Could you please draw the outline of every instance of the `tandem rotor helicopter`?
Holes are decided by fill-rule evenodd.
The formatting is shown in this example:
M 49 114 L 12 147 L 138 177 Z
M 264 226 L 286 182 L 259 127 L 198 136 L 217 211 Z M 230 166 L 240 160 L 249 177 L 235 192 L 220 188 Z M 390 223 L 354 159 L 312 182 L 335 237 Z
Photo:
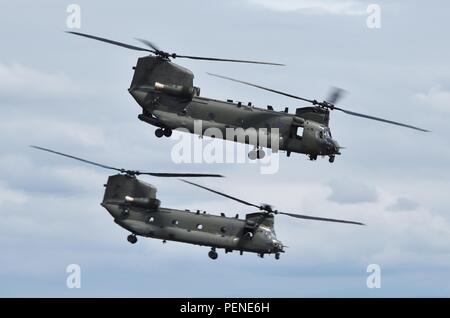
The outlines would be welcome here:
M 246 214 L 244 219 L 240 219 L 238 214 L 234 217 L 226 217 L 223 213 L 219 216 L 209 214 L 205 212 L 173 209 L 161 207 L 161 203 L 156 196 L 157 189 L 152 185 L 138 179 L 138 175 L 148 175 L 156 177 L 223 177 L 217 174 L 178 173 L 157 173 L 117 168 L 37 146 L 30 146 L 33 148 L 77 160 L 109 170 L 114 170 L 120 173 L 108 177 L 105 187 L 104 197 L 101 204 L 110 214 L 114 218 L 114 222 L 131 233 L 127 238 L 128 242 L 135 245 L 138 236 L 159 239 L 165 241 L 176 241 L 196 245 L 212 247 L 208 254 L 211 259 L 218 259 L 217 249 L 224 249 L 226 253 L 234 251 L 257 253 L 261 258 L 266 254 L 274 254 L 276 259 L 280 259 L 280 253 L 284 253 L 284 245 L 277 239 L 274 228 L 274 215 L 284 215 L 301 219 L 352 224 L 365 225 L 358 222 L 296 214 L 282 212 L 275 210 L 268 204 L 257 205 L 183 179 L 181 181 L 236 201 L 250 207 L 258 209 L 258 212 Z
M 334 89 L 326 100 L 320 101 L 305 98 L 246 82 L 223 76 L 210 74 L 219 77 L 252 86 L 312 104 L 312 106 L 296 108 L 295 114 L 288 113 L 288 107 L 283 111 L 275 111 L 271 105 L 266 109 L 255 107 L 250 103 L 246 105 L 232 100 L 222 101 L 200 96 L 200 88 L 193 85 L 194 74 L 189 70 L 172 62 L 171 59 L 182 58 L 198 60 L 246 63 L 283 66 L 283 64 L 254 61 L 191 56 L 165 52 L 147 40 L 139 39 L 147 48 L 139 47 L 79 32 L 67 31 L 72 34 L 104 42 L 133 50 L 147 52 L 151 54 L 138 59 L 130 87 L 129 92 L 142 108 L 142 113 L 137 117 L 142 121 L 157 127 L 155 135 L 160 138 L 164 136 L 170 137 L 174 129 L 182 129 L 201 136 L 209 128 L 219 129 L 222 133 L 218 138 L 249 144 L 255 147 L 248 154 L 250 159 L 259 159 L 265 156 L 263 146 L 274 151 L 286 151 L 288 157 L 292 152 L 308 155 L 310 160 L 316 160 L 318 156 L 328 156 L 330 162 L 334 162 L 336 155 L 340 155 L 341 148 L 336 140 L 332 138 L 329 126 L 330 111 L 338 110 L 346 114 L 427 132 L 428 130 L 394 121 L 354 112 L 334 106 L 342 96 L 342 89 Z M 229 128 L 246 131 L 243 136 L 226 134 Z M 253 137 L 245 134 L 251 129 L 255 132 Z M 201 130 L 194 129 L 199 121 L 201 125 Z M 275 138 L 278 142 L 271 142 Z

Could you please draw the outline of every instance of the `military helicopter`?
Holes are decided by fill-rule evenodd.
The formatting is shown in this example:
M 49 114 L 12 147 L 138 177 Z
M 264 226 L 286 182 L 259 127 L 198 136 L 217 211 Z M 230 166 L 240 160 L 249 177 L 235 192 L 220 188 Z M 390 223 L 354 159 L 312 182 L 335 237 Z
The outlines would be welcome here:
M 257 205 L 186 180 L 180 180 L 186 183 L 212 192 L 259 210 L 258 212 L 246 214 L 245 219 L 240 219 L 237 213 L 235 217 L 226 217 L 222 212 L 220 216 L 209 214 L 205 212 L 174 209 L 161 207 L 161 202 L 156 196 L 157 189 L 152 185 L 138 179 L 138 175 L 148 175 L 158 177 L 223 177 L 217 174 L 163 173 L 144 172 L 113 167 L 38 146 L 30 146 L 36 149 L 48 152 L 80 161 L 106 169 L 120 172 L 109 177 L 106 184 L 103 200 L 101 204 L 110 214 L 113 218 L 114 222 L 131 233 L 127 238 L 128 242 L 135 245 L 138 236 L 158 239 L 165 241 L 176 241 L 196 245 L 212 247 L 208 254 L 211 259 L 218 259 L 217 249 L 222 248 L 226 253 L 234 251 L 257 253 L 261 258 L 266 254 L 274 254 L 276 259 L 280 259 L 280 253 L 284 252 L 284 245 L 277 239 L 274 229 L 274 215 L 284 215 L 296 218 L 302 219 L 362 225 L 363 223 L 351 221 L 288 213 L 277 211 L 267 204 Z
M 232 100 L 222 101 L 200 96 L 200 88 L 193 85 L 194 74 L 189 70 L 172 62 L 171 59 L 182 58 L 198 60 L 246 63 L 282 66 L 284 64 L 255 61 L 180 55 L 163 51 L 150 41 L 139 39 L 147 48 L 139 47 L 83 33 L 69 31 L 68 33 L 104 42 L 126 48 L 151 53 L 138 59 L 130 87 L 129 92 L 142 108 L 142 114 L 137 116 L 140 120 L 157 127 L 155 134 L 158 138 L 171 136 L 174 129 L 178 129 L 202 136 L 210 129 L 216 129 L 213 137 L 248 144 L 254 147 L 248 154 L 250 159 L 262 159 L 265 154 L 263 148 L 286 151 L 288 157 L 292 152 L 308 155 L 310 160 L 316 160 L 318 156 L 328 156 L 330 162 L 334 162 L 336 155 L 340 155 L 341 147 L 331 134 L 329 120 L 330 110 L 338 110 L 350 115 L 356 116 L 426 132 L 427 130 L 398 122 L 358 113 L 334 106 L 342 95 L 342 89 L 334 89 L 327 100 L 321 102 L 314 99 L 308 99 L 246 82 L 218 75 L 213 75 L 260 88 L 312 104 L 312 107 L 297 108 L 294 115 L 286 108 L 282 111 L 276 111 L 269 104 L 266 109 L 255 107 L 250 102 L 246 104 Z

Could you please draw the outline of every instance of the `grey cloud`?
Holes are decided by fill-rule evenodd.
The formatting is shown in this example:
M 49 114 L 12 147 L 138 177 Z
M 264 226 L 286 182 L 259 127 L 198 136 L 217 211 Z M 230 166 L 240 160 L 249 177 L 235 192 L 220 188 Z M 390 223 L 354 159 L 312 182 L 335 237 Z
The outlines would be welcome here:
M 378 196 L 376 189 L 372 186 L 356 181 L 347 178 L 344 180 L 333 180 L 330 185 L 332 191 L 330 195 L 328 196 L 328 200 L 338 203 L 345 204 L 372 203 L 377 202 Z
M 25 98 L 32 99 L 47 97 L 66 97 L 69 95 L 74 95 L 81 92 L 80 90 L 70 78 L 61 72 L 57 73 L 52 73 L 26 66 L 17 62 L 9 64 L 1 63 L 0 61 L 0 95 L 3 99 L 8 98 L 23 99 Z
M 414 96 L 415 100 L 422 104 L 439 110 L 446 111 L 446 112 L 450 111 L 450 90 L 446 89 L 439 85 L 431 88 L 426 92 L 422 93 L 419 93 Z
M 387 207 L 387 210 L 394 211 L 411 211 L 416 209 L 419 205 L 417 202 L 411 199 L 404 197 L 400 197 L 393 203 Z
M 366 6 L 359 1 L 351 0 L 337 1 L 339 0 L 249 0 L 249 2 L 263 7 L 268 9 L 283 12 L 301 11 L 307 13 L 321 13 L 341 15 L 361 15 L 366 14 Z

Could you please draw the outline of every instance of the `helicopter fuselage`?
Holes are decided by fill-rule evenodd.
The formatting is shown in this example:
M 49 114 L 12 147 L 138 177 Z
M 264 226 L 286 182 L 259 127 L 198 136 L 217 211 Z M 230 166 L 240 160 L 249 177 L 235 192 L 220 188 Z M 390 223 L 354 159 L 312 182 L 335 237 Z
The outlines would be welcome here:
M 215 248 L 222 248 L 229 252 L 234 250 L 258 253 L 259 254 L 276 253 L 281 251 L 281 244 L 276 238 L 274 231 L 268 227 L 262 225 L 252 232 L 246 226 L 246 221 L 242 219 L 214 215 L 199 211 L 195 212 L 161 207 L 153 210 L 129 206 L 127 207 L 119 203 L 115 204 L 111 203 L 101 203 L 113 217 L 116 224 L 136 235 L 168 241 L 175 241 L 203 246 L 207 246 Z
M 132 243 L 136 242 L 136 235 L 168 241 L 176 241 L 191 244 L 211 247 L 214 254 L 216 248 L 221 248 L 228 252 L 234 251 L 258 253 L 261 257 L 265 254 L 275 254 L 277 259 L 283 250 L 283 244 L 277 239 L 273 226 L 273 216 L 259 212 L 247 214 L 245 220 L 237 217 L 227 217 L 222 214 L 220 216 L 209 214 L 205 212 L 173 209 L 160 207 L 159 202 L 156 198 L 156 188 L 132 176 L 119 174 L 110 176 L 106 185 L 105 194 L 102 205 L 111 215 L 117 224 L 133 234 L 128 240 Z
M 266 109 L 255 107 L 250 103 L 235 102 L 231 100 L 223 101 L 199 96 L 200 89 L 193 86 L 193 74 L 188 70 L 174 63 L 159 57 L 148 56 L 139 59 L 135 68 L 135 73 L 129 91 L 134 98 L 143 109 L 143 113 L 137 117 L 141 120 L 162 129 L 156 132 L 158 137 L 165 135 L 160 131 L 170 131 L 176 129 L 195 134 L 228 140 L 252 145 L 256 148 L 270 148 L 275 151 L 281 150 L 286 151 L 289 156 L 291 152 L 311 155 L 310 158 L 315 158 L 319 155 L 333 157 L 339 153 L 339 146 L 336 141 L 332 139 L 328 125 L 329 111 L 318 107 L 310 107 L 298 108 L 295 114 L 290 114 L 287 109 L 283 111 L 275 111 L 270 105 Z

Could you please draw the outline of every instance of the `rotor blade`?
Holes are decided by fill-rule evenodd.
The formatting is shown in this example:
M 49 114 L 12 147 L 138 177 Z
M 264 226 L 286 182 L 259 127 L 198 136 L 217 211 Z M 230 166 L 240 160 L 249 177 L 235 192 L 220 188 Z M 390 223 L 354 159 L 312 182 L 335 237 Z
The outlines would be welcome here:
M 144 51 L 148 52 L 155 53 L 155 51 L 144 48 L 139 47 L 123 43 L 95 36 L 77 32 L 71 31 L 66 31 L 66 33 L 70 33 L 76 35 L 100 41 L 119 46 L 133 50 L 140 51 Z
M 376 117 L 359 113 L 358 113 L 340 108 L 336 107 L 333 107 L 333 109 L 342 111 L 343 112 L 347 114 L 355 116 L 374 120 L 391 124 L 409 128 L 417 130 L 424 132 L 431 132 L 428 130 L 406 124 L 401 123 L 389 120 Z
M 315 220 L 319 221 L 323 221 L 341 223 L 351 224 L 362 225 L 366 225 L 364 224 L 359 222 L 344 220 L 327 218 L 310 216 L 304 215 L 296 214 L 281 212 L 275 212 L 276 214 L 280 214 L 289 216 L 301 219 Z
M 204 57 L 194 56 L 180 55 L 176 54 L 172 57 L 181 58 L 185 58 L 197 60 L 217 61 L 232 62 L 242 63 L 259 64 L 268 65 L 281 66 L 285 66 L 285 64 L 258 61 L 244 60 L 230 59 L 216 58 Z
M 247 82 L 232 78 L 216 74 L 210 73 L 206 73 L 209 75 L 220 78 L 236 82 L 254 87 L 268 91 L 285 96 L 292 98 L 293 98 L 308 102 L 315 104 L 315 101 L 313 100 L 308 99 L 304 98 L 294 95 L 286 93 L 276 90 L 268 88 L 258 85 Z
M 334 105 L 335 104 L 345 95 L 346 91 L 343 89 L 336 87 L 332 87 L 326 100 L 329 103 Z
M 143 172 L 131 170 L 121 169 L 101 164 L 91 161 L 70 155 L 55 151 L 50 149 L 32 145 L 30 147 L 59 155 L 80 161 L 87 163 L 104 168 L 118 171 L 122 173 L 127 173 L 135 175 L 148 175 L 158 177 L 223 177 L 222 175 L 216 174 L 210 174 L 188 173 L 161 173 Z
M 135 39 L 148 46 L 154 50 L 157 51 L 161 51 L 153 42 L 143 39 L 139 38 L 135 38 Z
M 122 169 L 121 169 L 105 165 L 94 162 L 70 155 L 55 151 L 50 149 L 32 145 L 30 147 L 40 150 L 63 156 L 90 164 L 101 167 L 107 169 L 115 170 L 121 172 L 124 170 Z
M 259 209 L 260 207 L 260 206 L 250 203 L 240 199 L 234 197 L 223 193 L 206 187 L 192 182 L 186 180 L 180 179 L 180 180 L 184 182 L 192 185 L 206 190 L 216 194 L 220 195 L 238 202 L 246 205 L 255 207 Z
M 161 173 L 143 172 L 138 172 L 139 175 L 148 175 L 158 177 L 220 177 L 220 178 L 224 177 L 223 175 L 215 174 L 211 174 L 191 173 Z

